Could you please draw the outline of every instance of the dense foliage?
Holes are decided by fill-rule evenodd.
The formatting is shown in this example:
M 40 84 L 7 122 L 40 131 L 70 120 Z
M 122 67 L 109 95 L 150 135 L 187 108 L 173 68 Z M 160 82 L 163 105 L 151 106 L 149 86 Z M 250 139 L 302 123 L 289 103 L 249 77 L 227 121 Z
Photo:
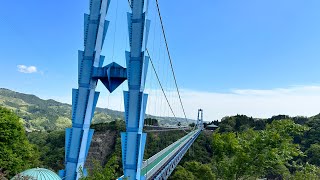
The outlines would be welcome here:
M 20 121 L 20 118 L 11 111 L 5 108 L 0 107 L 0 168 L 3 173 L 7 174 L 7 177 L 11 177 L 21 171 L 38 164 L 38 153 L 34 150 L 34 146 L 29 143 L 26 136 L 23 125 Z
M 64 169 L 63 161 L 64 163 L 65 132 L 61 130 L 56 130 L 58 131 L 46 132 L 39 132 L 35 131 L 35 132 L 28 133 L 28 138 L 30 142 L 36 146 L 37 151 L 39 151 L 40 155 L 40 166 L 46 168 L 51 169 L 57 172 L 59 170 Z
M 242 115 L 236 115 L 238 116 L 226 117 L 220 122 L 212 122 L 220 127 L 212 134 L 204 132 L 205 139 L 210 139 L 211 142 L 206 141 L 200 136 L 186 155 L 181 163 L 183 165 L 178 167 L 170 178 L 175 180 L 184 179 L 200 179 L 194 171 L 190 168 L 190 163 L 199 163 L 198 167 L 204 165 L 210 168 L 214 178 L 211 179 L 257 179 L 261 178 L 274 179 L 320 179 L 320 170 L 319 166 L 320 148 L 319 139 L 320 141 L 319 115 L 310 118 L 300 117 L 296 117 L 290 118 L 289 116 L 281 115 L 266 119 L 256 119 Z
M 297 144 L 292 143 L 294 135 L 300 135 L 307 129 L 302 126 L 295 124 L 291 121 L 287 120 L 276 121 L 267 126 L 265 130 L 255 131 L 251 129 L 238 133 L 231 132 L 222 134 L 218 133 L 213 134 L 212 144 L 214 152 L 213 155 L 213 169 L 217 176 L 222 179 L 247 179 L 251 178 L 254 179 L 266 177 L 286 177 L 290 174 L 288 164 L 295 157 L 302 155 L 302 152 Z
M 202 164 L 198 162 L 194 161 L 190 161 L 192 162 L 186 162 L 182 168 L 182 166 L 178 166 L 176 169 L 176 171 L 170 178 L 170 179 L 175 180 L 183 179 L 186 180 L 211 180 L 216 178 L 214 173 L 213 173 L 209 164 Z
M 149 158 L 156 153 L 160 151 L 174 142 L 185 135 L 185 132 L 183 131 L 170 131 L 166 132 L 149 132 L 147 136 L 146 146 L 145 148 L 144 159 L 148 159 Z
M 157 119 L 151 118 L 146 118 L 144 122 L 144 125 L 159 126 L 159 123 Z

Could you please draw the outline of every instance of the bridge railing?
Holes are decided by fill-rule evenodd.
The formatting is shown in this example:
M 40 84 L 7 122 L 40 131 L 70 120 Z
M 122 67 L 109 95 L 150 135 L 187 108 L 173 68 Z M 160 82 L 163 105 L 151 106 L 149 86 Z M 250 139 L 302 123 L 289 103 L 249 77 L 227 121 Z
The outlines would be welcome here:
M 177 141 L 173 143 L 169 146 L 164 149 L 150 158 L 143 163 L 141 171 L 141 175 L 146 176 L 147 178 L 152 176 L 164 165 L 187 143 L 193 136 L 195 134 L 199 131 L 197 130 L 191 132 L 185 136 L 181 138 Z
M 194 142 L 200 133 L 201 131 L 201 129 L 200 129 L 197 131 L 189 138 L 188 139 L 183 146 L 180 147 L 176 153 L 172 155 L 168 161 L 151 177 L 147 177 L 146 179 L 158 180 L 164 180 L 168 179 L 168 178 L 180 161 L 183 157 L 184 155 Z

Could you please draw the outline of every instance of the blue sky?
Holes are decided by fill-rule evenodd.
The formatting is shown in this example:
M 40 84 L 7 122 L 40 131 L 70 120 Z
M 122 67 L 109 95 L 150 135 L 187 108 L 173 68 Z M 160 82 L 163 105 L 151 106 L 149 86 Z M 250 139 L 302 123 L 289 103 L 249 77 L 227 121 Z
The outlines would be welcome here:
M 319 107 L 320 94 L 313 90 L 320 85 L 320 22 L 320 1 L 316 0 L 303 1 L 299 0 L 247 0 L 239 1 L 231 0 L 169 1 L 159 0 L 162 15 L 179 86 L 183 91 L 189 117 L 196 113 L 196 106 L 207 109 L 207 119 L 213 119 L 238 113 L 264 117 L 281 112 L 293 115 L 312 115 L 319 112 L 310 105 Z M 22 92 L 34 94 L 44 98 L 52 98 L 67 102 L 71 100 L 71 88 L 77 88 L 77 51 L 83 49 L 83 13 L 88 12 L 89 0 L 74 1 L 76 0 L 64 1 L 60 0 L 50 1 L 31 0 L 27 1 L 2 1 L 0 8 L 0 86 Z M 111 21 L 104 47 L 102 54 L 106 56 L 107 63 L 115 61 L 124 66 L 124 52 L 128 47 L 126 20 L 128 5 L 126 0 L 120 1 L 112 0 L 107 19 Z M 173 82 L 167 74 L 170 72 L 158 21 L 155 10 L 154 0 L 150 0 L 149 13 L 148 17 L 152 22 L 148 45 L 159 72 L 168 89 L 173 89 Z M 118 96 L 109 95 L 103 87 L 99 86 L 98 90 L 104 92 L 99 100 L 100 106 L 111 107 L 111 101 L 116 101 L 118 105 L 111 108 L 122 110 L 121 91 L 127 87 L 122 87 L 118 92 Z M 258 106 L 262 98 L 266 98 L 270 104 Z M 288 102 L 276 108 L 278 98 Z M 156 89 L 156 82 L 152 82 L 147 85 L 150 89 Z M 309 96 L 311 90 L 314 97 L 310 99 L 301 97 Z M 191 93 L 199 95 L 198 99 L 192 99 Z M 170 95 L 176 105 L 173 91 Z M 155 80 L 150 71 L 150 81 Z M 270 97 L 270 91 L 277 96 Z M 241 97 L 238 102 L 234 95 Z M 310 106 L 299 106 L 304 103 Z M 158 93 L 154 90 L 151 94 Z M 212 97 L 212 99 L 201 97 Z M 179 109 L 178 105 L 173 106 Z M 280 91 L 284 89 L 289 91 Z

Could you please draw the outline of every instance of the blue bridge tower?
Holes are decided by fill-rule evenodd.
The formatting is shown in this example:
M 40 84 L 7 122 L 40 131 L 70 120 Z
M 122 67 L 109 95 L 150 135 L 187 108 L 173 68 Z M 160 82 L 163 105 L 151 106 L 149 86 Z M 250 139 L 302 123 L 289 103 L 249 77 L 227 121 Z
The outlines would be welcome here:
M 78 51 L 78 89 L 72 89 L 72 127 L 66 129 L 65 144 L 65 170 L 60 170 L 59 174 L 63 179 L 70 180 L 79 179 L 81 171 L 85 175 L 87 174 L 86 169 L 83 168 L 87 156 L 94 130 L 89 128 L 92 120 L 99 95 L 95 90 L 99 79 L 110 92 L 114 91 L 121 83 L 127 79 L 127 70 L 114 62 L 103 67 L 104 57 L 100 55 L 103 44 L 107 31 L 109 22 L 105 20 L 110 0 L 90 0 L 90 14 L 84 14 L 84 51 Z
M 144 93 L 144 89 L 148 66 L 149 58 L 145 53 L 150 25 L 150 21 L 146 19 L 147 7 L 148 3 L 143 0 L 131 0 L 131 11 L 133 12 L 127 14 L 128 22 L 128 27 L 130 43 L 130 52 L 126 52 L 126 57 L 128 81 L 128 87 L 129 91 L 125 91 L 124 93 L 125 115 L 126 131 L 121 133 L 122 152 L 122 159 L 124 174 L 124 179 L 133 180 L 145 179 L 140 174 L 142 164 L 146 140 L 146 133 L 142 133 L 144 122 L 144 118 L 147 102 L 148 95 Z

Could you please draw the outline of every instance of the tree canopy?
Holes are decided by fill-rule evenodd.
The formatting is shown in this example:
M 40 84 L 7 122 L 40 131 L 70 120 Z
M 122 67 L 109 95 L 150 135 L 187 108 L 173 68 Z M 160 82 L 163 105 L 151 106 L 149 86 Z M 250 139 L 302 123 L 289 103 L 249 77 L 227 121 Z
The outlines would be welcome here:
M 222 126 L 217 131 L 210 134 L 204 131 L 195 142 L 183 159 L 181 165 L 177 167 L 173 174 L 169 179 L 175 180 L 194 179 L 220 179 L 234 180 L 235 179 L 258 179 L 262 178 L 273 179 L 295 179 L 299 180 L 306 179 L 320 179 L 320 168 L 317 166 L 319 162 L 319 154 L 320 144 L 312 144 L 309 148 L 303 145 L 304 140 L 300 141 L 309 135 L 316 140 L 315 130 L 314 132 L 310 126 L 300 125 L 304 123 L 311 123 L 312 119 L 307 121 L 303 118 L 287 119 L 280 119 L 287 116 L 274 116 L 268 120 L 264 120 L 260 123 L 246 116 L 238 115 L 234 117 L 227 117 L 221 122 Z M 203 141 L 210 138 L 211 142 Z M 199 154 L 199 152 L 208 152 L 204 153 Z
M 19 117 L 11 111 L 5 108 L 0 107 L 0 167 L 4 173 L 4 171 L 8 172 L 8 176 L 11 177 L 20 172 L 38 164 L 38 154 L 33 145 L 30 144 L 27 139 L 23 125 L 20 121 Z
M 271 124 L 267 126 L 265 130 L 257 131 L 250 129 L 240 133 L 231 132 L 222 134 L 214 132 L 212 142 L 214 151 L 213 156 L 214 168 L 217 176 L 223 179 L 238 179 L 259 178 L 267 176 L 285 176 L 290 173 L 286 164 L 295 157 L 302 155 L 302 151 L 300 150 L 298 145 L 293 143 L 293 136 L 295 135 L 304 134 L 302 133 L 308 129 L 306 127 L 296 124 L 290 120 L 284 120 L 280 121 L 275 121 Z

